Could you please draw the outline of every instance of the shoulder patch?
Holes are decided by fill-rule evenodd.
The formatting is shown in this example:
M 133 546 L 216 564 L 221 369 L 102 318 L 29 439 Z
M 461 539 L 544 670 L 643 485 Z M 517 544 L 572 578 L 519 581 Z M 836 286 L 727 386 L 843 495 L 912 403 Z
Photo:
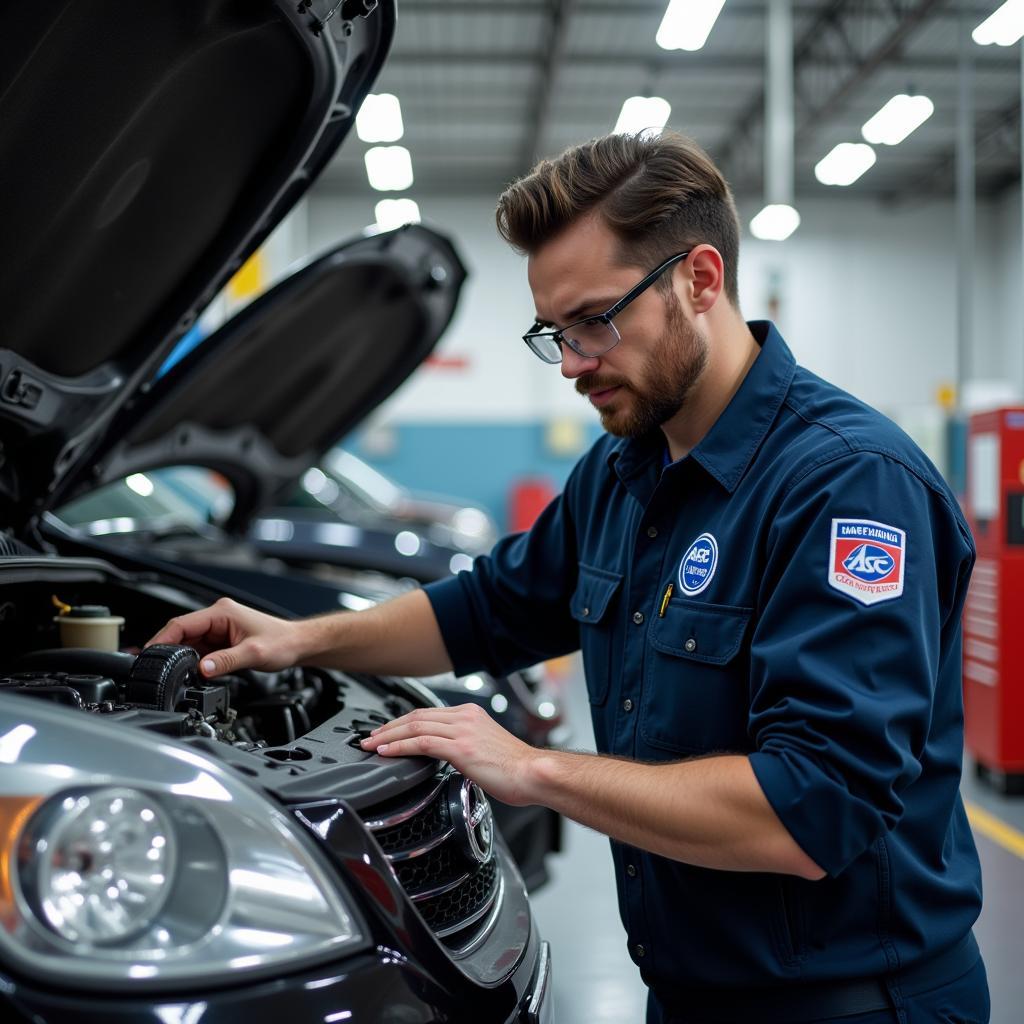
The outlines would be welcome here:
M 900 597 L 904 589 L 904 573 L 907 538 L 904 530 L 871 520 L 855 519 L 832 519 L 828 573 L 828 581 L 831 586 L 867 606 Z

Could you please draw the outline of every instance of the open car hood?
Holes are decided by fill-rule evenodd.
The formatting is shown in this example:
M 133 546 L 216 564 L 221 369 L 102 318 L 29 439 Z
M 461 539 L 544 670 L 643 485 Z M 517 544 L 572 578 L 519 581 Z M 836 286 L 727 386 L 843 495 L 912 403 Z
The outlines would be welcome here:
M 112 482 L 133 473 L 170 465 L 205 466 L 225 474 L 234 486 L 235 504 L 227 528 L 240 529 L 255 512 L 285 495 L 312 464 L 404 382 L 434 348 L 451 320 L 466 272 L 450 241 L 429 228 L 411 225 L 393 231 L 360 238 L 328 252 L 277 284 L 189 352 L 135 402 L 117 437 L 97 463 L 89 486 Z
M 130 8 L 113 0 L 59 0 L 45 4 L 5 4 L 0 15 L 0 456 L 0 526 L 18 527 L 81 489 L 83 476 L 118 428 L 127 402 L 154 373 L 195 318 L 297 200 L 337 148 L 382 65 L 394 32 L 394 0 L 150 0 Z

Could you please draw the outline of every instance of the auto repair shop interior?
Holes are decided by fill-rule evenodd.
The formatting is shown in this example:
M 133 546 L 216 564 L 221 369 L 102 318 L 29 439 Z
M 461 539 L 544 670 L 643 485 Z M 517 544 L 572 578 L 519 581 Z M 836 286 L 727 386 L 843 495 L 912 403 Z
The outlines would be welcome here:
M 61 0 L 0 10 L 0 1021 L 42 1024 L 221 1024 L 238 1021 L 550 1024 L 722 1022 L 1024 1020 L 1020 928 L 1024 912 L 1024 521 L 1024 2 L 1016 0 L 402 0 Z M 286 621 L 432 606 L 446 656 L 260 658 L 207 671 L 201 659 L 244 638 L 162 631 L 224 598 Z M 389 757 L 370 748 L 395 719 L 465 706 L 517 752 L 498 783 L 463 752 Z M 759 809 L 730 853 L 717 852 L 712 790 L 672 786 L 739 763 Z M 987 974 L 992 1016 L 928 1002 L 928 992 L 979 973 L 959 952 L 973 930 Z M 605 212 L 631 194 L 643 213 L 627 230 Z M 763 826 L 786 848 L 789 861 L 758 860 Z M 637 200 L 636 182 L 668 158 L 678 161 Z M 542 778 L 548 783 L 520 801 L 504 782 Z M 582 780 L 569 798 L 551 780 L 556 765 Z

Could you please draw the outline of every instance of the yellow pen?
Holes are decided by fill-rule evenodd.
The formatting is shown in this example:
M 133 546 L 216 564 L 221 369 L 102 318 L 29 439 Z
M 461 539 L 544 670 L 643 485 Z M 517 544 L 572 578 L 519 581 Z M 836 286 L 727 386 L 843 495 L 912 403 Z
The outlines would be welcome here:
M 674 587 L 673 583 L 669 583 L 662 600 L 659 612 L 659 617 L 664 617 L 666 609 L 672 595 Z

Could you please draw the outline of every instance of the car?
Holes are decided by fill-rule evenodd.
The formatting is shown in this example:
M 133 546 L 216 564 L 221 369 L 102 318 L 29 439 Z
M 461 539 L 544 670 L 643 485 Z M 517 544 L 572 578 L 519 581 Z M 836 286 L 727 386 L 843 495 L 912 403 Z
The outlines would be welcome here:
M 0 16 L 4 118 L 0 123 L 3 345 L 0 355 L 0 508 L 0 1020 L 55 1022 L 354 1020 L 550 1022 L 550 955 L 533 921 L 525 888 L 481 790 L 447 765 L 419 757 L 388 762 L 358 748 L 368 729 L 438 698 L 418 682 L 301 667 L 203 680 L 190 647 L 145 644 L 168 617 L 207 604 L 225 589 L 184 570 L 73 552 L 47 514 L 115 478 L 125 439 L 144 445 L 159 367 L 198 314 L 295 202 L 344 138 L 385 57 L 396 23 L 391 0 L 150 2 L 135 12 L 58 2 L 41 8 L 7 8 Z M 255 430 L 219 429 L 208 407 L 205 428 L 172 435 L 190 457 L 233 450 L 274 467 L 289 462 L 298 419 L 261 419 L 260 395 L 246 391 L 242 374 L 234 391 L 216 396 L 215 407 L 248 404 Z M 403 310 L 426 318 L 432 298 L 422 278 L 406 279 L 379 268 L 366 279 Z M 295 381 L 295 400 L 312 409 L 323 397 L 310 379 Z M 198 407 L 184 402 L 178 418 L 194 418 Z
M 338 445 L 306 472 L 282 508 L 270 511 L 253 523 L 254 538 L 277 540 L 274 531 L 262 528 L 262 519 L 288 518 L 290 509 L 333 511 L 341 521 L 366 531 L 360 540 L 362 548 L 372 544 L 379 549 L 378 566 L 387 558 L 399 575 L 418 575 L 406 562 L 411 557 L 423 559 L 428 552 L 437 553 L 420 578 L 422 583 L 471 567 L 474 556 L 487 553 L 498 538 L 497 524 L 484 509 L 452 497 L 414 493 Z

